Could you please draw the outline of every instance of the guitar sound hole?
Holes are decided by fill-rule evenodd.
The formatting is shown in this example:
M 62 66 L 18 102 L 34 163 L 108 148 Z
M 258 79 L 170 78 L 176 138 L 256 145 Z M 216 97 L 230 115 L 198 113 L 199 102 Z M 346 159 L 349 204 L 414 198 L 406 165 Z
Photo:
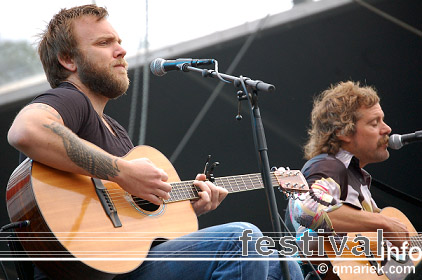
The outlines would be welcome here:
M 134 196 L 132 196 L 132 198 L 136 205 L 140 208 L 145 211 L 152 212 L 153 212 L 159 209 L 161 207 L 158 205 L 156 205 L 146 200 L 138 198 Z

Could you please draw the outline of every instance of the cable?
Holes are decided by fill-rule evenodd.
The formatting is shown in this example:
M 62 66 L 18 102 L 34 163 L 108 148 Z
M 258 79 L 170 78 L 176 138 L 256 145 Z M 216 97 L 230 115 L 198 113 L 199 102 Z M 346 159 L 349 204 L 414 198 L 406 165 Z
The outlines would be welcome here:
M 219 80 L 225 83 L 231 83 L 231 82 L 224 79 L 220 74 L 218 68 L 218 62 L 219 61 L 215 60 L 215 70 L 214 70 Z
M 296 240 L 295 235 L 294 237 L 292 233 L 289 229 L 280 215 L 279 213 L 278 216 L 278 217 L 281 222 L 286 230 L 289 234 L 291 236 Z M 319 280 L 322 280 L 318 272 L 318 271 L 315 270 L 315 268 L 309 260 L 307 260 L 308 265 L 312 268 L 313 271 L 312 272 L 317 276 Z M 304 255 L 305 255 L 301 249 L 298 243 L 295 240 L 296 246 L 300 252 L 301 253 Z M 311 271 L 306 277 L 307 280 L 308 278 L 312 276 Z
M 3 261 L 0 261 L 0 264 L 1 268 L 6 280 L 9 280 L 9 278 L 3 263 Z

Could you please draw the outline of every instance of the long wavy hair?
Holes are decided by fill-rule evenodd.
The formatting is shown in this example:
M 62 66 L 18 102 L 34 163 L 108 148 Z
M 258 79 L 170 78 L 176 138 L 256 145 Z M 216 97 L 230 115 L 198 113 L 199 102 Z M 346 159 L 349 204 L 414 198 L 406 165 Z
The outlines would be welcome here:
M 346 81 L 348 82 L 341 82 L 335 85 L 331 85 L 330 88 L 324 91 L 314 99 L 313 109 L 311 115 L 311 127 L 308 131 L 308 141 L 304 147 L 304 158 L 309 159 L 322 153 L 335 154 L 340 150 L 341 142 L 337 135 L 343 135 L 348 136 L 354 134 L 356 130 L 355 126 L 360 117 L 357 110 L 363 106 L 367 108 L 371 107 L 379 103 L 380 99 L 374 88 L 367 86 L 360 86 L 359 82 Z
M 38 35 L 39 39 L 38 52 L 48 81 L 53 89 L 56 87 L 70 75 L 71 73 L 60 64 L 58 58 L 76 58 L 79 54 L 77 43 L 73 30 L 73 21 L 83 16 L 96 16 L 98 21 L 107 17 L 108 13 L 106 9 L 92 4 L 67 9 L 63 9 L 52 18 L 44 31 Z

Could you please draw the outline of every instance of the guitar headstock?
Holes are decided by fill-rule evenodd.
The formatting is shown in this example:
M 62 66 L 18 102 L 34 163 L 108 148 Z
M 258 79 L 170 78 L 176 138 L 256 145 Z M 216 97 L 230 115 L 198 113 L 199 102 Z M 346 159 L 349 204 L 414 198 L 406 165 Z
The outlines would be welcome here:
M 279 190 L 287 194 L 300 194 L 305 193 L 309 191 L 309 187 L 305 178 L 302 173 L 298 170 L 293 170 L 281 168 L 273 172 L 273 173 L 277 181 Z

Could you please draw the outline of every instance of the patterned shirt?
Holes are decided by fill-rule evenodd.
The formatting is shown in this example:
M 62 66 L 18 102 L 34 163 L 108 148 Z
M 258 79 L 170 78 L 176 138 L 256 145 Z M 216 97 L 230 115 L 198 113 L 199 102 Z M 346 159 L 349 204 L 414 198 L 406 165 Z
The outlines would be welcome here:
M 372 212 L 381 212 L 372 198 L 369 188 L 371 181 L 371 177 L 369 173 L 359 167 L 359 160 L 350 153 L 341 149 L 336 155 L 321 154 L 309 160 L 302 169 L 302 171 L 310 187 L 310 191 L 300 196 L 300 199 L 290 200 L 289 202 L 286 220 L 291 229 L 295 230 L 298 236 L 308 229 L 317 230 L 322 229 L 326 232 L 334 232 L 333 228 L 327 213 L 336 209 L 345 204 L 349 205 L 357 209 Z

